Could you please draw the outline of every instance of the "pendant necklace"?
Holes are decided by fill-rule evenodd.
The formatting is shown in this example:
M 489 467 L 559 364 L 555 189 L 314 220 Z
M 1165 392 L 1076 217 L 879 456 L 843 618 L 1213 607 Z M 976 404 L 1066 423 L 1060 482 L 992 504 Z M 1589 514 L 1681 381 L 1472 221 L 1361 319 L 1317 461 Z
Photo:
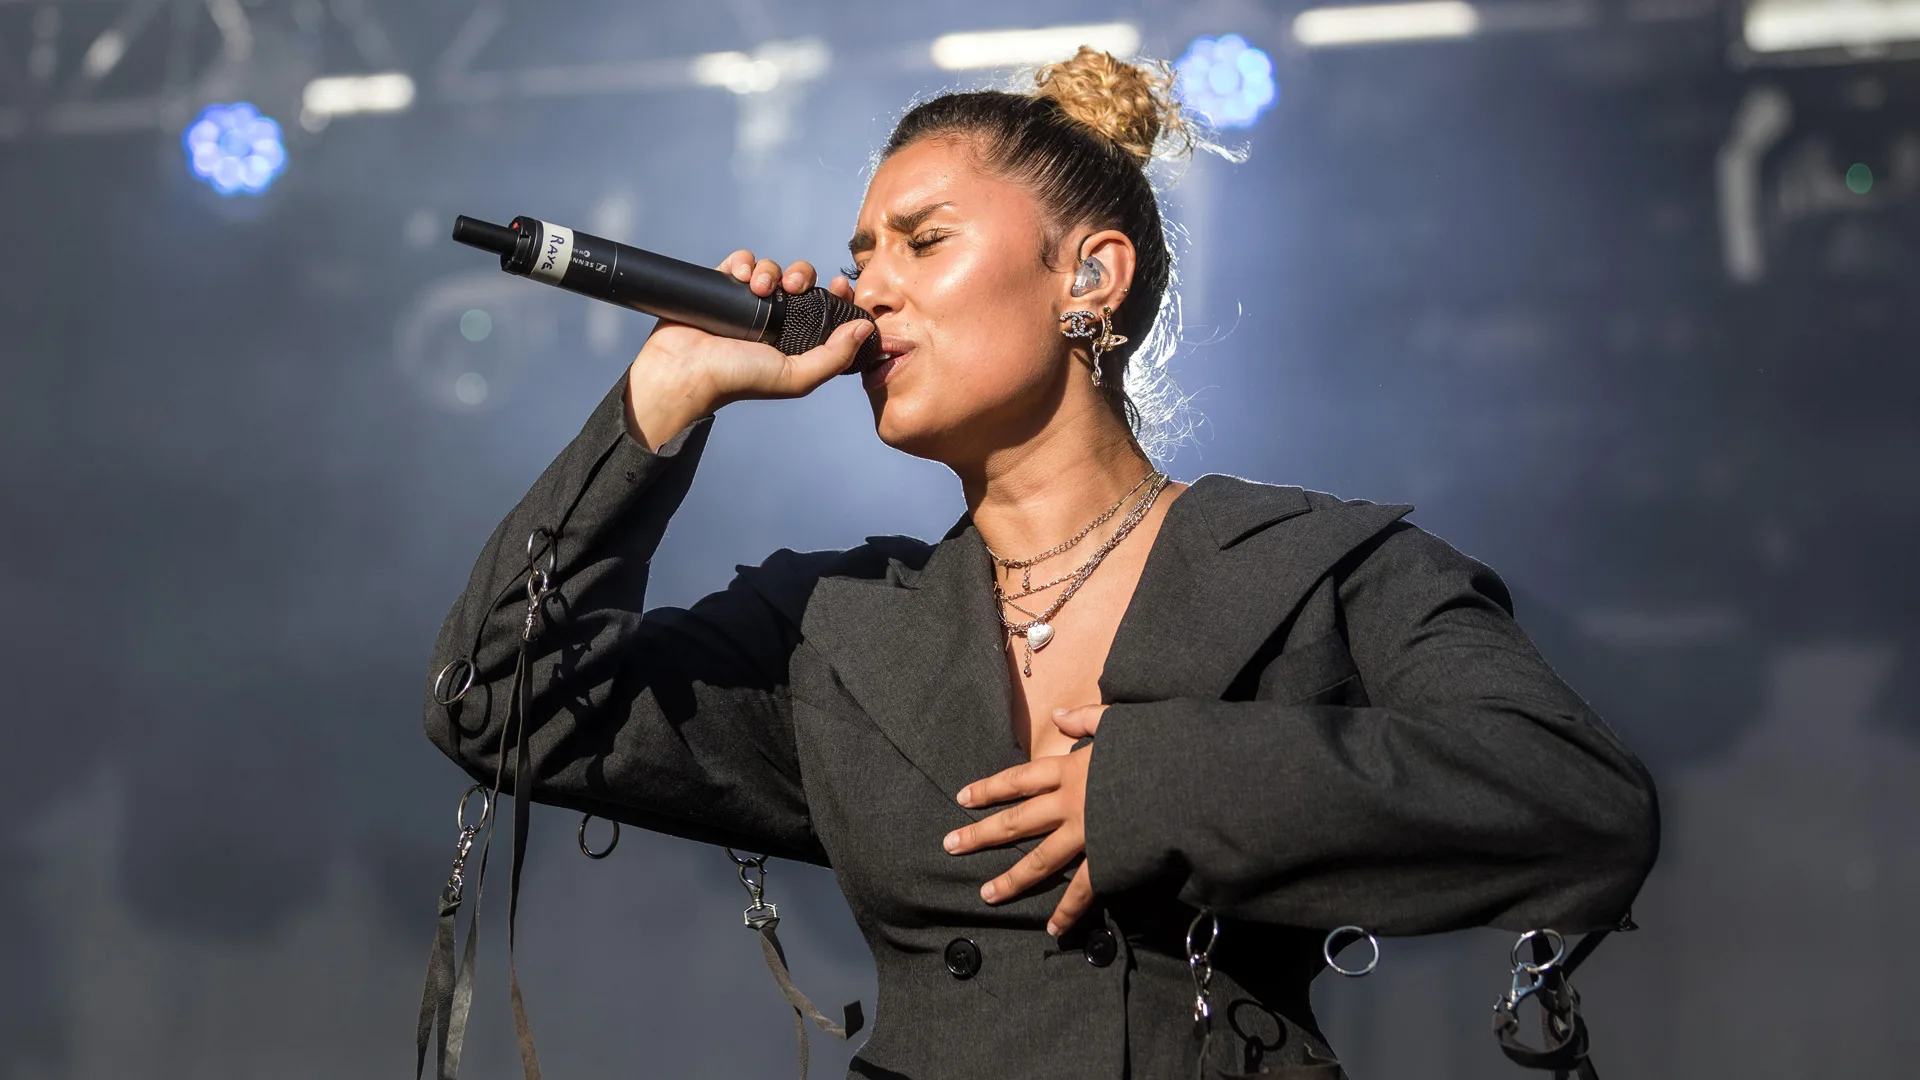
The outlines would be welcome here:
M 1022 589 L 1011 594 L 994 582 L 996 607 L 1011 648 L 1015 637 L 1023 639 L 1022 674 L 1030 678 L 1032 654 L 1045 647 L 1054 637 L 1053 618 L 1086 582 L 1104 559 L 1142 520 L 1168 482 L 1168 476 L 1155 469 L 1115 505 L 1068 541 L 1036 556 L 1019 560 L 1005 560 L 988 550 L 994 562 L 1003 567 L 1022 570 Z M 1078 568 L 1063 576 L 1035 587 L 1030 582 L 1030 566 L 1070 548 L 1118 510 L 1143 484 L 1147 488 L 1112 532 Z M 1037 614 L 1016 602 L 1053 586 L 1063 584 L 1062 592 L 1045 608 Z M 1029 618 L 1023 621 L 1009 620 L 1000 605 L 1010 606 Z

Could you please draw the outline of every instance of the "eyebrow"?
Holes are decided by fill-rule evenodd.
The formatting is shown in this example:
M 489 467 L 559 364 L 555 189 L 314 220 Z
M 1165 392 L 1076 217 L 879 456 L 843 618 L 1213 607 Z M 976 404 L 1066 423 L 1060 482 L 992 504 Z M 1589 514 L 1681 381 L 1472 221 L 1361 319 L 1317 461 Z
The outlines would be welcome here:
M 944 201 L 925 205 L 905 213 L 887 215 L 885 221 L 888 228 L 896 232 L 911 233 L 935 212 L 952 206 L 951 202 Z M 856 232 L 849 241 L 848 246 L 850 253 L 855 256 L 873 249 L 876 244 L 876 238 L 872 230 L 862 229 Z

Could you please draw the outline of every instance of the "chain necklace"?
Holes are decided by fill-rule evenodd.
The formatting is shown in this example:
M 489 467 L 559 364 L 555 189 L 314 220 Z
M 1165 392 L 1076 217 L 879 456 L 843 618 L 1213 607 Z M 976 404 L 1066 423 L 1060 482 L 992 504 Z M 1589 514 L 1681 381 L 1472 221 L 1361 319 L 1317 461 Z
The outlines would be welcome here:
M 1019 568 L 1022 572 L 1022 587 L 1024 595 L 1058 584 L 1067 578 L 1057 579 L 1053 582 L 1036 588 L 1030 584 L 1030 571 L 1032 566 L 1064 552 L 1075 546 L 1095 529 L 1108 520 L 1144 485 L 1157 473 L 1150 471 L 1118 500 L 1069 539 L 1036 555 L 1021 559 L 1004 559 L 988 547 L 988 554 L 998 566 L 1010 570 Z
M 1035 590 L 1027 589 L 1011 595 L 994 582 L 997 611 L 1011 647 L 1016 636 L 1025 642 L 1021 669 L 1024 676 L 1031 677 L 1031 660 L 1034 652 L 1043 648 L 1055 637 L 1051 620 L 1080 589 L 1105 558 L 1145 517 L 1168 482 L 1167 475 L 1156 470 L 1141 482 L 1148 487 L 1110 536 L 1102 542 L 1079 568 L 1053 584 L 1065 583 L 1065 588 L 1045 609 L 1036 614 L 1013 601 L 1032 594 Z M 1026 621 L 1018 622 L 1008 619 L 1000 604 L 1009 605 L 1029 617 Z

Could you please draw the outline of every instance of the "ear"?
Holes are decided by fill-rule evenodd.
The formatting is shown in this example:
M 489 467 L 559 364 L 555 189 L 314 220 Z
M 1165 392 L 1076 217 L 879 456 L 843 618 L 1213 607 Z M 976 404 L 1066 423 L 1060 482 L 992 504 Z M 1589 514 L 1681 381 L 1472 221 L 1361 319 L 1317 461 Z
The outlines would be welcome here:
M 1125 299 L 1136 267 L 1136 250 L 1130 239 L 1119 230 L 1105 229 L 1080 238 L 1077 245 L 1068 240 L 1064 270 L 1059 277 L 1058 315 L 1072 310 L 1091 309 L 1097 313 L 1102 306 L 1118 310 Z M 1096 259 L 1102 266 L 1102 281 L 1098 287 L 1076 298 L 1069 292 L 1082 258 Z

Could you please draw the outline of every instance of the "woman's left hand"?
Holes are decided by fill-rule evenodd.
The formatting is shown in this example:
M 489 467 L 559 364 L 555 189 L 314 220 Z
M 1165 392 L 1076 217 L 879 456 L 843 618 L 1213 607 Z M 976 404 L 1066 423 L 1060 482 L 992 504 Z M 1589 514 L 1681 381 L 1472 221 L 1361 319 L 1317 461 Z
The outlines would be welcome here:
M 1050 834 L 1004 874 L 984 884 L 980 896 L 990 904 L 1012 899 L 1083 855 L 1085 842 L 1084 809 L 1090 754 L 1083 750 L 1038 758 L 968 785 L 957 794 L 961 806 L 986 806 L 1022 798 L 1018 804 L 949 834 L 943 843 L 949 854 L 963 854 L 1045 833 Z M 1056 937 L 1068 931 L 1091 906 L 1093 891 L 1087 864 L 1082 860 L 1048 923 L 1048 932 Z M 1053 720 L 1060 732 L 1076 739 L 1095 734 L 1105 704 L 1055 710 Z

